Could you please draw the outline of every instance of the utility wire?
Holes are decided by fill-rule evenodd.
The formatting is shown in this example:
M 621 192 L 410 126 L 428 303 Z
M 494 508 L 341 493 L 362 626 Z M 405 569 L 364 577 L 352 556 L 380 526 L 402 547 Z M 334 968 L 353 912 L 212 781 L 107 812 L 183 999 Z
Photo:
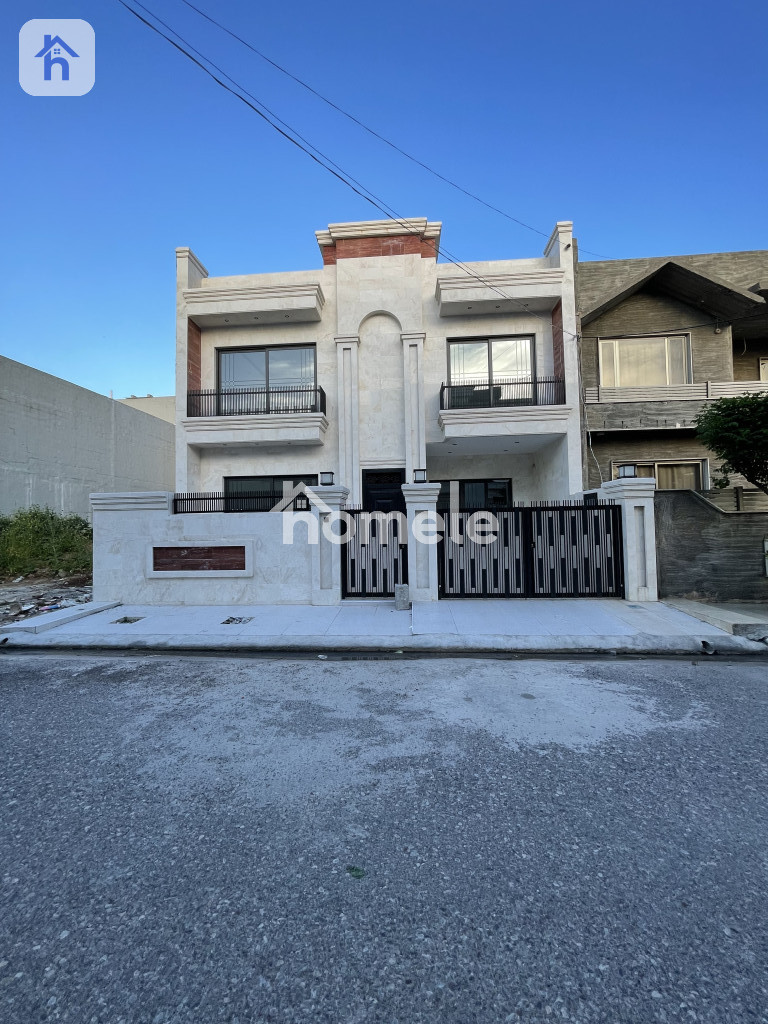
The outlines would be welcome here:
M 301 86 L 330 107 L 351 121 L 366 132 L 394 150 L 407 159 L 455 189 L 494 212 L 524 228 L 547 238 L 549 234 L 521 220 L 470 191 L 403 149 L 395 143 L 335 103 L 305 81 L 269 57 L 246 40 L 188 0 L 181 0 L 185 5 L 240 43 L 263 60 Z M 584 253 L 606 260 L 610 258 L 583 248 Z
M 162 37 L 203 71 L 219 85 L 238 99 L 256 113 L 280 134 L 353 191 L 411 234 L 414 225 L 395 213 L 385 202 L 351 176 L 270 111 L 265 114 L 266 107 L 226 73 L 193 47 L 178 33 L 137 0 L 134 0 L 144 11 L 175 35 L 181 43 L 177 42 L 123 0 L 117 1 L 146 26 Z M 508 295 L 444 248 L 435 246 L 435 250 L 445 257 L 449 262 L 495 292 L 504 300 L 515 304 L 526 314 L 545 323 L 550 321 L 527 308 L 525 303 Z M 233 85 L 229 85 L 210 70 L 203 61 L 210 64 Z M 564 329 L 564 333 L 578 340 L 578 335 Z M 184 47 L 198 54 L 199 60 Z M 274 116 L 278 124 L 270 118 Z
M 133 2 L 180 40 L 180 45 L 122 0 L 117 1 L 145 25 L 157 33 L 208 75 L 219 85 L 240 100 L 261 117 L 281 135 L 357 194 L 409 232 L 413 231 L 413 225 L 394 211 L 388 204 L 351 175 L 233 79 L 229 74 L 194 47 L 174 29 L 137 0 Z M 511 297 L 441 246 L 435 248 L 447 261 L 495 292 L 503 300 L 514 303 L 526 314 L 545 323 L 550 321 L 528 309 L 522 301 Z M 264 55 L 227 28 L 221 25 L 187 0 L 181 1 L 238 40 L 265 60 L 292 78 L 370 132 L 400 151 L 397 147 L 360 122 Z M 682 331 L 711 326 L 711 322 L 677 326 L 667 331 L 656 331 L 657 335 L 678 333 Z M 763 316 L 763 309 L 726 322 L 731 324 Z M 232 84 L 233 88 L 210 71 L 206 64 L 210 65 Z M 595 340 L 600 335 L 582 335 L 583 339 Z M 530 227 L 501 211 L 497 211 L 526 227 Z M 578 341 L 578 335 L 568 331 L 564 332 Z M 648 335 L 622 335 L 626 337 L 644 337 Z M 425 165 L 426 170 L 441 176 Z M 529 228 L 537 233 L 544 234 L 535 228 Z

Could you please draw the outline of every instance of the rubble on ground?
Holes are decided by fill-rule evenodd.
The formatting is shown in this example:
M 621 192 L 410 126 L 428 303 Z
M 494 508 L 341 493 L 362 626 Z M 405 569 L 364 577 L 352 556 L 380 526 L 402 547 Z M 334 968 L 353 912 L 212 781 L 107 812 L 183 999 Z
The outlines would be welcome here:
M 43 578 L 32 575 L 26 577 L 17 575 L 0 580 L 0 626 L 21 621 L 34 615 L 86 603 L 92 601 L 92 586 L 91 575 L 82 574 L 52 578 Z

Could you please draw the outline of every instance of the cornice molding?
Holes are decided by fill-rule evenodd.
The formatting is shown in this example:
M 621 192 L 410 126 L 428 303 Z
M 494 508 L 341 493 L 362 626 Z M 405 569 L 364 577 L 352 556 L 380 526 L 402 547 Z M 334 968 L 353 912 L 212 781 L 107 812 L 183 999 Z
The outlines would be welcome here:
M 266 430 L 275 431 L 279 428 L 318 428 L 323 434 L 327 430 L 328 421 L 324 413 L 288 413 L 284 414 L 264 414 L 248 416 L 232 416 L 194 417 L 182 419 L 180 424 L 189 434 L 199 430 L 221 432 L 233 430 Z
M 183 295 L 187 304 L 193 307 L 198 304 L 216 301 L 232 302 L 257 300 L 267 302 L 272 299 L 309 299 L 321 309 L 326 302 L 320 283 L 301 284 L 260 286 L 221 287 L 209 286 L 183 290 Z
M 430 222 L 425 218 L 402 218 L 398 220 L 385 219 L 372 221 L 348 222 L 329 224 L 327 229 L 320 230 L 315 232 L 318 243 L 321 247 L 330 246 L 342 239 L 352 239 L 376 237 L 399 236 L 407 234 L 417 235 L 424 239 L 431 239 L 440 237 L 442 222 Z

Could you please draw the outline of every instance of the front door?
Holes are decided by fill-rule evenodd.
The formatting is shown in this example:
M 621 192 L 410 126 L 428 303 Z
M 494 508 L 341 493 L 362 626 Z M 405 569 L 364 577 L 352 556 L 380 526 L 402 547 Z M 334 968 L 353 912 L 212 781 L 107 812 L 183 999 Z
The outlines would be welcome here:
M 379 511 L 383 512 L 398 511 L 405 513 L 406 509 L 405 501 L 402 491 L 402 485 L 405 481 L 405 469 L 390 469 L 388 470 L 362 470 L 362 488 L 363 510 L 368 511 Z

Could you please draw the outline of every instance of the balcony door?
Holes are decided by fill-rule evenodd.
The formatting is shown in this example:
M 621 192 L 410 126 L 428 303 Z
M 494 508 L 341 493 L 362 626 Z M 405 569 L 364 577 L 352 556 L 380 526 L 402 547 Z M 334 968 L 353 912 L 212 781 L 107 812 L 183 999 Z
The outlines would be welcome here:
M 506 337 L 448 341 L 449 379 L 452 406 L 476 408 L 485 406 L 526 405 L 535 404 L 535 363 L 534 340 L 532 336 Z
M 276 346 L 262 348 L 224 349 L 218 350 L 218 385 L 220 408 L 219 415 L 243 415 L 276 412 L 291 412 L 314 411 L 316 403 L 316 351 L 314 346 Z

